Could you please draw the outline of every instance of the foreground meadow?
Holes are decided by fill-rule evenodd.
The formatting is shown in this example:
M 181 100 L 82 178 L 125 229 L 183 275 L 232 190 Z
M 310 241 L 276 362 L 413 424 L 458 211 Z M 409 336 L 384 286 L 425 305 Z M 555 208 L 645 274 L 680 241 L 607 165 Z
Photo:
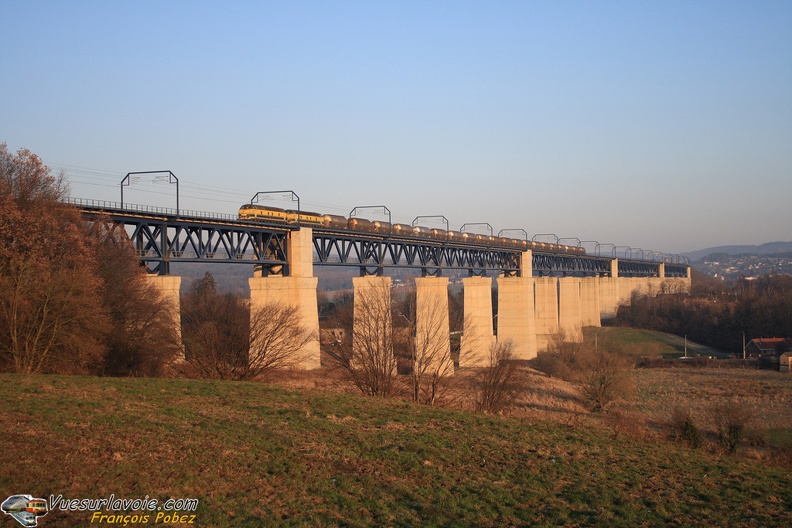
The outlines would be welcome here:
M 366 398 L 317 390 L 289 390 L 261 384 L 182 380 L 1 375 L 0 380 L 0 415 L 4 429 L 0 439 L 0 494 L 29 493 L 40 497 L 100 498 L 112 495 L 125 498 L 198 498 L 195 522 L 201 526 L 440 526 L 459 525 L 482 526 L 526 525 L 545 526 L 787 526 L 792 524 L 792 475 L 789 471 L 750 460 L 619 435 L 604 427 L 516 417 L 494 417 L 465 411 L 431 408 L 397 400 Z M 91 512 L 52 512 L 39 520 L 42 526 L 90 526 Z

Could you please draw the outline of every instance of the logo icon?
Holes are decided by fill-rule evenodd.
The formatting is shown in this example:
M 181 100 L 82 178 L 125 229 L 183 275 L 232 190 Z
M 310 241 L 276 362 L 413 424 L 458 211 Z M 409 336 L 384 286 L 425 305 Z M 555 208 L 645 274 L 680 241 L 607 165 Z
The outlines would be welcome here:
M 38 517 L 46 515 L 48 508 L 47 502 L 43 499 L 34 497 L 30 495 L 23 495 L 12 495 L 5 500 L 0 507 L 4 513 L 11 516 L 24 527 L 36 527 Z

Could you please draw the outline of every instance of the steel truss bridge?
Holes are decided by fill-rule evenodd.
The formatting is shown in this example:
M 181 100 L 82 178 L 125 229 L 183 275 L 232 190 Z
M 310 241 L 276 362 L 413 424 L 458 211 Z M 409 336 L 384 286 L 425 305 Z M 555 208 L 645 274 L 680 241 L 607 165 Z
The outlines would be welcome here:
M 78 207 L 85 218 L 102 219 L 124 227 L 132 242 L 138 257 L 151 273 L 169 275 L 171 262 L 238 263 L 253 265 L 264 274 L 289 274 L 287 239 L 289 232 L 299 228 L 295 226 L 239 220 L 235 215 L 208 213 L 142 206 L 121 205 L 114 202 L 72 199 L 68 202 Z M 424 275 L 441 275 L 444 270 L 467 270 L 471 276 L 498 273 L 514 276 L 520 275 L 522 250 L 482 244 L 450 242 L 432 239 L 313 228 L 314 265 L 358 267 L 362 275 L 382 275 L 387 268 L 405 268 L 420 269 Z M 532 267 L 534 276 L 610 276 L 613 257 L 551 253 L 533 250 Z M 624 259 L 618 258 L 618 273 L 620 277 L 659 277 L 660 264 L 665 264 L 665 277 L 687 277 L 687 262 Z

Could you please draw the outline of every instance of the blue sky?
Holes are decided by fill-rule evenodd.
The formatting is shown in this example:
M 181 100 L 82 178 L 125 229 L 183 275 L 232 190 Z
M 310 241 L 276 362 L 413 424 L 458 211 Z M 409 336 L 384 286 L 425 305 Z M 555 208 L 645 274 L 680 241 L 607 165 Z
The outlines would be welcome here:
M 396 221 L 410 222 L 417 215 L 445 215 L 453 228 L 469 222 L 488 222 L 496 229 L 511 228 L 675 253 L 723 244 L 755 244 L 792 237 L 792 1 L 644 2 L 73 2 L 4 0 L 0 29 L 0 142 L 31 149 L 53 168 L 66 170 L 74 196 L 118 201 L 120 181 L 127 172 L 168 169 L 181 179 L 181 208 L 231 213 L 258 191 L 294 189 L 306 209 L 343 215 L 359 205 L 388 205 Z M 173 188 L 143 178 L 125 192 L 127 202 L 175 206 Z

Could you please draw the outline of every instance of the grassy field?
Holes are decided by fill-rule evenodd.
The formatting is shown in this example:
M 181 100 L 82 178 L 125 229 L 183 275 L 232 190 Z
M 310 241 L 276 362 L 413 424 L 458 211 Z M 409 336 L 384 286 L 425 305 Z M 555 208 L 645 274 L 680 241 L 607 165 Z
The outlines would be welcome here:
M 634 357 L 655 357 L 676 358 L 684 356 L 685 346 L 685 339 L 675 335 L 656 331 L 622 327 L 584 327 L 584 338 L 593 342 L 595 333 L 601 342 L 617 344 L 624 354 Z M 718 358 L 727 358 L 728 354 L 706 346 L 687 340 L 687 350 L 688 356 L 712 356 Z
M 756 444 L 746 451 L 753 456 L 762 457 L 763 447 L 785 448 L 792 455 L 792 375 L 772 370 L 729 368 L 674 368 L 670 369 L 640 369 L 635 372 L 638 392 L 628 406 L 642 417 L 647 424 L 660 424 L 667 422 L 674 407 L 687 411 L 699 427 L 710 431 L 714 429 L 713 414 L 716 410 L 716 403 L 726 401 L 735 402 L 745 409 L 750 417 L 748 425 L 749 442 Z
M 493 417 L 469 412 L 423 407 L 397 400 L 371 399 L 313 389 L 289 390 L 261 384 L 161 379 L 126 379 L 1 375 L 0 495 L 27 493 L 42 497 L 101 498 L 111 495 L 124 498 L 199 498 L 196 523 L 201 526 L 495 526 L 792 526 L 792 473 L 737 456 L 726 456 L 618 435 L 604 427 L 516 417 Z M 40 520 L 40 526 L 90 526 L 90 512 L 51 512 Z M 4 526 L 16 525 L 6 516 Z

